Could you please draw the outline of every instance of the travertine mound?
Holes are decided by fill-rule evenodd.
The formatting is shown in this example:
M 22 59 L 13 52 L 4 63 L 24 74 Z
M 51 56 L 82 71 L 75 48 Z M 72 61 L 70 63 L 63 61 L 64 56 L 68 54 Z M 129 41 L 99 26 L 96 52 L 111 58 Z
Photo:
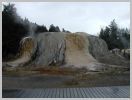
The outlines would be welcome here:
M 9 62 L 8 65 L 13 66 L 18 66 L 27 64 L 30 66 L 39 66 L 37 67 L 43 66 L 43 67 L 52 65 L 56 66 L 60 66 L 63 67 L 63 66 L 67 67 L 71 66 L 79 68 L 86 67 L 87 69 L 94 70 L 98 69 L 100 66 L 100 65 L 96 59 L 96 57 L 103 55 L 105 55 L 108 51 L 108 49 L 106 43 L 102 40 L 97 37 L 92 36 L 85 33 L 73 33 L 55 32 L 44 32 L 46 33 L 41 33 L 37 35 L 34 37 L 27 37 L 23 38 L 20 44 L 21 44 L 20 52 L 20 58 L 12 62 Z

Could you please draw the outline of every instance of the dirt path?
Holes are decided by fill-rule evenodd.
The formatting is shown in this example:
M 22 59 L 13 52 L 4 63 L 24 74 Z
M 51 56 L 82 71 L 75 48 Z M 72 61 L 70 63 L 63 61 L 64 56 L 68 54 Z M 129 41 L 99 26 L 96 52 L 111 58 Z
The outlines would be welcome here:
M 59 76 L 53 75 L 36 75 L 34 76 L 30 76 L 14 77 L 6 77 L 8 76 L 4 77 L 3 75 L 2 80 L 2 85 L 3 89 L 12 89 L 27 88 L 36 88 L 51 87 L 57 87 L 63 83 L 63 81 L 66 81 L 71 79 L 74 77 L 69 76 L 65 76 L 57 75 Z
M 12 76 L 3 76 L 2 79 L 2 88 L 5 89 L 14 89 L 33 88 L 50 88 L 71 87 L 89 87 L 106 86 L 119 86 L 130 85 L 130 74 L 126 74 L 112 75 L 100 75 L 96 74 L 98 75 L 89 75 L 79 76 L 63 75 L 41 75 L 25 76 L 18 77 Z

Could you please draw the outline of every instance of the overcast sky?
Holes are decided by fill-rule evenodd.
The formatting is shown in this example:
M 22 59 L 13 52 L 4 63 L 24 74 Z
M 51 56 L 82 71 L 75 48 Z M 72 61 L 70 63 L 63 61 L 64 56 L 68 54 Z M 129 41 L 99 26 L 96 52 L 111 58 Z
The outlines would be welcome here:
M 60 28 L 60 29 L 64 28 L 72 32 L 87 32 L 87 33 L 96 35 L 100 30 L 100 28 L 107 26 L 114 18 L 115 20 L 119 26 L 125 28 L 125 27 L 130 28 L 130 3 L 126 2 L 81 2 L 83 3 L 77 2 L 29 2 L 31 3 L 23 2 L 16 2 L 18 3 L 14 3 L 18 13 L 22 18 L 28 18 L 31 22 L 35 22 L 40 25 L 46 25 L 48 29 L 50 25 L 53 24 L 56 26 L 57 24 Z

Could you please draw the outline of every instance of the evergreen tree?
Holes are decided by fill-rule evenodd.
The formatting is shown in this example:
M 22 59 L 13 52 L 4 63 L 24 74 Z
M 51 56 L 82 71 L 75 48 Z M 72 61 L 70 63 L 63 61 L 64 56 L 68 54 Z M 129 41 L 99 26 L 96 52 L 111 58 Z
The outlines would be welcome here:
M 66 32 L 64 28 L 63 27 L 62 32 Z
M 48 32 L 47 28 L 45 27 L 47 26 L 41 25 L 43 26 L 37 25 L 35 32 L 36 33 Z
M 113 22 L 112 20 L 109 26 L 105 26 L 107 27 L 104 29 L 101 28 L 100 32 L 99 37 L 106 41 L 107 44 L 109 49 L 120 48 L 118 49 L 130 48 L 130 33 L 129 35 L 130 31 L 127 29 L 123 29 L 125 28 L 120 29 L 116 23 L 114 19 Z
M 19 43 L 23 36 L 24 37 L 26 35 L 27 31 L 26 27 L 21 23 L 19 22 L 23 20 L 18 16 L 16 12 L 16 7 L 15 9 L 14 4 L 7 4 L 9 5 L 4 5 L 4 8 L 2 12 L 2 52 L 3 50 L 2 55 L 3 59 L 8 57 L 8 55 L 16 55 L 17 51 L 18 53 Z
M 55 27 L 52 23 L 52 25 L 50 25 L 49 32 L 60 32 L 60 30 L 58 26 Z
M 63 28 L 62 27 L 62 32 L 71 33 L 71 32 L 66 30 Z
M 50 25 L 49 32 L 55 32 L 56 30 L 55 31 L 55 27 L 52 23 L 52 25 Z
M 60 30 L 58 26 L 56 26 L 55 30 L 57 31 L 55 32 L 60 32 Z

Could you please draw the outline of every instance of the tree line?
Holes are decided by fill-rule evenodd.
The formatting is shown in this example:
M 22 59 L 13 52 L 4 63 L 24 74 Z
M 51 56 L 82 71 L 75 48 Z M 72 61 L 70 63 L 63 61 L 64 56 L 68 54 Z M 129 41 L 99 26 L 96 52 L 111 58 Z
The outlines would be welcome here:
M 119 28 L 116 22 L 114 21 L 116 20 L 114 20 L 109 23 L 111 24 L 107 26 L 103 29 L 102 27 L 99 34 L 100 39 L 101 38 L 107 43 L 109 50 L 117 48 L 120 49 L 129 49 L 130 47 L 130 30 L 127 28 Z

